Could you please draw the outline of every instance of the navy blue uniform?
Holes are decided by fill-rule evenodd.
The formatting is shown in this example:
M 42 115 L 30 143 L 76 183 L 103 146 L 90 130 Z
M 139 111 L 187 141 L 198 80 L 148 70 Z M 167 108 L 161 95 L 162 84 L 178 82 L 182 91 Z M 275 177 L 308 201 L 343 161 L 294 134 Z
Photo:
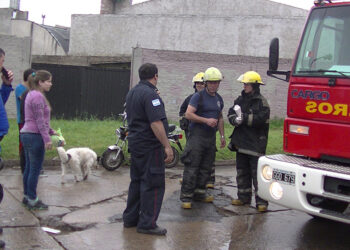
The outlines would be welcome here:
M 206 185 L 208 182 L 212 171 L 215 158 L 216 148 L 216 134 L 217 128 L 213 128 L 205 124 L 201 123 L 191 122 L 189 128 L 189 138 L 187 142 L 186 147 L 181 157 L 181 160 L 184 164 L 183 180 L 181 190 L 180 199 L 184 202 L 188 202 L 194 199 L 200 199 L 206 194 Z M 221 113 L 224 106 L 223 100 L 217 92 L 214 96 L 209 95 L 205 89 L 200 92 L 196 92 L 192 97 L 189 104 L 196 109 L 196 114 L 202 117 L 219 119 Z
M 139 81 L 141 82 L 128 92 L 126 99 L 126 109 L 128 126 L 129 130 L 128 141 L 129 148 L 131 155 L 131 161 L 130 174 L 131 180 L 128 194 L 127 207 L 123 214 L 123 220 L 125 225 L 130 226 L 136 226 L 141 229 L 152 229 L 157 227 L 156 223 L 161 207 L 164 195 L 165 187 L 165 165 L 164 161 L 165 155 L 163 147 L 159 140 L 155 136 L 150 126 L 152 122 L 158 121 L 162 121 L 167 134 L 168 131 L 168 123 L 165 112 L 164 103 L 156 92 L 156 87 L 147 81 Z

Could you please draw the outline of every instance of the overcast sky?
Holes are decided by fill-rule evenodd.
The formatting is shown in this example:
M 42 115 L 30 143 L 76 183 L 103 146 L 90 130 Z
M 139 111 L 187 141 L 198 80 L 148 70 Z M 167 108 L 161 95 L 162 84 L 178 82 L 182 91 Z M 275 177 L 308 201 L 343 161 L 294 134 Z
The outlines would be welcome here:
M 29 20 L 33 21 L 40 24 L 42 23 L 42 15 L 45 15 L 45 24 L 53 26 L 58 25 L 67 26 L 69 27 L 71 23 L 71 14 L 98 14 L 100 11 L 100 6 L 101 0 L 20 0 L 20 9 L 24 11 L 29 11 Z M 272 1 L 284 3 L 290 5 L 301 8 L 308 9 L 313 5 L 313 0 L 272 0 Z M 149 0 L 133 0 L 133 4 L 147 1 Z M 5 0 L 0 0 L 0 2 L 7 1 Z

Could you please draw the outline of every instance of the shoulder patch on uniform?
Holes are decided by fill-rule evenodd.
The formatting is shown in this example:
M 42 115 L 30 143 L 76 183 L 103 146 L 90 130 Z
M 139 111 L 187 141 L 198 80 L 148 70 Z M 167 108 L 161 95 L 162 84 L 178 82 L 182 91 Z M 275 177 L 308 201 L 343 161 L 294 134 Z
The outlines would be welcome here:
M 152 101 L 152 105 L 155 106 L 159 106 L 161 104 L 159 99 L 155 99 L 153 100 Z

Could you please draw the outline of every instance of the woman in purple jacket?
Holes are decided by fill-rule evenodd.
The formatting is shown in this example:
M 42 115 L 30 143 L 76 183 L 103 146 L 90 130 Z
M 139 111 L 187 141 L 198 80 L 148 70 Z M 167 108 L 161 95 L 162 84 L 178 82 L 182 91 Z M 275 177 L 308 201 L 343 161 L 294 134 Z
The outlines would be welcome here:
M 48 209 L 48 206 L 38 199 L 36 192 L 38 180 L 43 163 L 44 160 L 45 150 L 53 148 L 50 136 L 56 133 L 50 127 L 50 114 L 51 108 L 49 103 L 45 96 L 45 92 L 49 91 L 52 85 L 52 76 L 50 72 L 44 70 L 40 70 L 29 75 L 29 87 L 30 91 L 27 95 L 24 108 L 25 112 L 25 123 L 20 132 L 21 141 L 22 141 L 25 154 L 25 160 L 26 164 L 23 179 L 24 198 L 22 202 L 30 209 Z

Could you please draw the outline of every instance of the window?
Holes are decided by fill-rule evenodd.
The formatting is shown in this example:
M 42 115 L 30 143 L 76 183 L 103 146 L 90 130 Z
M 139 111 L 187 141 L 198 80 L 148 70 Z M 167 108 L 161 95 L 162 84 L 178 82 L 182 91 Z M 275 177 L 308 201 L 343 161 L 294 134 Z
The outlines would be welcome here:
M 310 16 L 303 36 L 302 41 L 297 57 L 293 75 L 328 76 L 330 75 L 343 77 L 344 74 L 350 76 L 350 29 L 346 27 L 350 27 L 350 6 L 334 7 L 317 8 L 313 10 Z

